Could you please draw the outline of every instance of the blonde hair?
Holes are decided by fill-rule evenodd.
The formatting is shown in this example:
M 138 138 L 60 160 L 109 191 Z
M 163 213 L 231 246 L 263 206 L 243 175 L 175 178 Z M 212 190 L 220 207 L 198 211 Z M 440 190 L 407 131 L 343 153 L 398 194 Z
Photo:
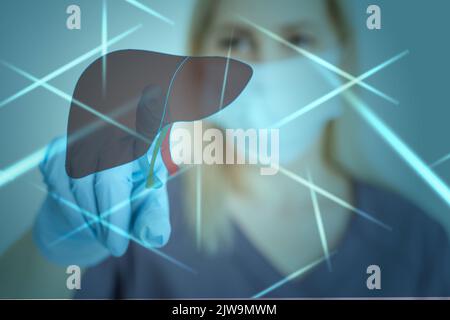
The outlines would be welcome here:
M 232 194 L 246 195 L 252 191 L 246 185 L 243 176 L 247 168 L 237 165 L 207 165 L 194 168 L 185 173 L 183 178 L 184 200 L 187 222 L 194 233 L 197 225 L 197 205 L 196 184 L 199 177 L 202 188 L 201 202 L 202 236 L 200 240 L 201 249 L 209 253 L 215 253 L 219 249 L 230 249 L 232 244 L 232 231 L 227 202 Z M 188 49 L 192 55 L 198 55 L 201 51 L 206 29 L 210 27 L 219 0 L 198 0 L 194 12 L 189 36 Z M 345 57 L 341 64 L 346 67 L 354 64 L 353 57 L 346 53 L 354 51 L 351 31 L 339 0 L 326 0 L 328 12 L 331 21 L 335 28 L 340 44 L 346 52 Z M 324 144 L 326 153 L 330 152 L 330 139 L 325 139 Z M 327 136 L 331 129 L 327 128 Z

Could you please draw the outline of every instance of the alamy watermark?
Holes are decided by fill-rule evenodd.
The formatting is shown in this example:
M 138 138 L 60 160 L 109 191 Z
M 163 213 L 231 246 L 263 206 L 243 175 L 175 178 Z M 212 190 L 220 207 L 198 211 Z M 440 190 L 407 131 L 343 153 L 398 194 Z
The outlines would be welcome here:
M 202 121 L 194 121 L 191 130 L 183 127 L 176 127 L 172 130 L 170 139 L 172 160 L 178 165 L 204 164 L 208 165 L 219 164 L 248 164 L 261 166 L 260 171 L 261 175 L 275 175 L 279 169 L 279 129 L 225 129 L 225 136 L 222 130 L 215 128 L 211 128 L 203 129 Z
M 375 290 L 373 289 L 380 290 L 381 288 L 381 270 L 379 266 L 377 265 L 371 265 L 367 267 L 366 273 L 370 275 L 367 279 L 366 284 L 367 288 L 370 290 Z
M 66 12 L 69 16 L 67 17 L 66 24 L 67 29 L 72 30 L 80 30 L 81 28 L 81 10 L 79 6 L 77 5 L 69 5 L 66 10 Z
M 67 277 L 66 284 L 67 289 L 72 290 L 80 290 L 81 288 L 81 268 L 77 265 L 71 265 L 67 267 L 66 272 L 69 276 Z
M 366 25 L 369 30 L 379 30 L 382 28 L 381 21 L 381 8 L 377 5 L 371 5 L 367 7 L 366 13 L 369 14 L 369 15 L 366 21 Z

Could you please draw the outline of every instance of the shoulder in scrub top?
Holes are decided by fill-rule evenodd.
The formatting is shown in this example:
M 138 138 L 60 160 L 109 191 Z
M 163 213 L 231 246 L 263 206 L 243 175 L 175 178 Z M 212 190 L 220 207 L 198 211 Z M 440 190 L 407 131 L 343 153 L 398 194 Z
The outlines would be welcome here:
M 450 297 L 450 247 L 447 235 L 439 225 L 410 203 L 396 195 L 359 182 L 354 182 L 356 206 L 392 227 L 392 231 L 386 230 L 355 214 L 344 238 L 331 258 L 332 273 L 328 269 L 325 261 L 299 280 L 293 280 L 265 295 L 267 297 Z M 131 243 L 126 255 L 119 258 L 110 258 L 85 272 L 82 281 L 82 289 L 76 292 L 76 298 L 246 298 L 251 297 L 281 280 L 283 276 L 261 255 L 238 228 L 234 228 L 234 248 L 211 256 L 197 252 L 195 239 L 182 217 L 183 213 L 180 201 L 180 186 L 177 179 L 168 184 L 171 210 L 172 236 L 167 246 L 161 250 L 196 270 L 196 274 L 186 271 L 135 243 Z M 381 290 L 368 290 L 366 283 L 368 277 L 367 266 L 376 264 L 381 268 Z

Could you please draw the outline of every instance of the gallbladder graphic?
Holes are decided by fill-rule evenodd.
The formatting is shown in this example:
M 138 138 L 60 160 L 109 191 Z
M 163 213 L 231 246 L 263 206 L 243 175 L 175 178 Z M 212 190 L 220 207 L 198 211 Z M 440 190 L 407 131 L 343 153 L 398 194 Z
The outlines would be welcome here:
M 219 111 L 235 100 L 245 88 L 252 75 L 251 67 L 239 61 L 222 57 L 200 57 L 178 56 L 140 50 L 123 50 L 113 52 L 93 62 L 80 76 L 74 91 L 69 116 L 66 161 L 66 171 L 71 178 L 81 178 L 96 172 L 122 165 L 137 159 L 144 155 L 157 137 L 150 167 L 148 186 L 157 186 L 158 182 L 153 175 L 153 167 L 155 158 L 173 123 L 180 121 L 193 121 L 202 119 Z

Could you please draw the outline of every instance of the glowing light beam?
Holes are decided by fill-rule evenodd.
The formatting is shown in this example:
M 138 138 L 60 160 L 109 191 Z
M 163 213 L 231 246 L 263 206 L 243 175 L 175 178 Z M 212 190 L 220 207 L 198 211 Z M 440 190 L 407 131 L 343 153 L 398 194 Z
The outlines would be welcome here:
M 151 189 L 144 188 L 144 190 L 128 199 L 124 201 L 120 202 L 108 210 L 100 214 L 101 219 L 105 219 L 119 210 L 125 206 L 126 206 L 131 202 L 135 201 L 145 196 L 150 196 Z M 52 243 L 51 246 L 56 245 L 61 242 L 80 232 L 94 224 L 98 222 L 95 221 L 86 222 L 86 223 L 61 236 Z M 179 171 L 175 174 L 167 178 L 166 183 L 182 174 L 191 168 L 193 166 L 188 166 Z
M 40 162 L 43 161 L 45 154 L 46 154 L 47 146 L 41 148 L 36 151 L 13 164 L 0 171 L 0 187 L 1 187 L 14 180 L 18 177 L 28 172 L 33 168 L 39 165 Z
M 450 160 L 450 154 L 447 154 L 447 155 L 439 159 L 431 164 L 430 163 L 430 167 L 433 167 L 431 168 L 438 166 L 447 161 Z
M 130 240 L 135 242 L 174 264 L 183 269 L 192 273 L 197 273 L 192 268 L 170 256 L 164 253 L 159 250 L 148 245 L 144 242 L 129 233 L 121 228 L 120 228 L 115 225 L 110 223 L 100 216 L 98 216 L 86 210 L 81 208 L 77 205 L 55 193 L 51 191 L 48 191 L 44 188 L 33 183 L 32 184 L 34 187 L 44 192 L 48 192 L 48 194 L 61 203 L 75 211 L 79 212 L 84 215 L 96 222 L 101 224 L 105 227 L 114 232 Z
M 146 137 L 122 124 L 80 101 L 74 98 L 70 95 L 55 87 L 45 82 L 40 84 L 44 88 L 66 100 L 80 107 L 96 116 L 102 120 L 111 124 L 133 136 L 149 144 L 152 142 Z M 32 81 L 38 82 L 39 79 L 30 74 L 23 70 L 5 61 L 1 61 L 1 63 L 16 72 Z
M 321 263 L 324 259 L 323 256 L 322 258 L 317 260 L 298 270 L 272 285 L 256 294 L 252 297 L 253 299 L 260 298 L 277 289 L 289 282 L 302 275 L 309 271 Z
M 145 5 L 135 0 L 125 0 L 126 2 L 143 11 L 167 23 L 173 26 L 176 23 L 170 19 L 164 16 L 156 11 Z
M 393 57 L 373 68 L 364 73 L 360 76 L 338 87 L 333 90 L 294 112 L 273 124 L 270 128 L 279 128 L 285 125 L 303 115 L 311 111 L 334 97 L 344 92 L 363 80 L 373 75 L 393 63 L 406 56 L 410 52 L 407 50 Z
M 196 237 L 197 249 L 199 249 L 201 245 L 202 233 L 202 188 L 201 190 L 202 184 L 201 186 L 202 177 L 201 166 L 197 166 L 196 177 Z
M 47 146 L 42 147 L 11 165 L 0 171 L 0 188 L 13 181 L 36 167 L 43 161 L 47 152 L 48 144 Z M 73 142 L 84 137 L 105 125 L 104 121 L 97 120 L 86 127 L 77 131 L 78 132 L 71 137 L 71 142 Z M 126 112 L 128 112 L 132 106 L 119 108 L 109 115 L 113 117 L 119 116 Z M 64 142 L 55 147 L 53 145 L 54 151 L 53 156 L 66 150 L 66 143 L 65 139 Z
M 222 109 L 224 100 L 224 95 L 226 87 L 228 77 L 229 63 L 230 58 L 231 54 L 231 44 L 234 34 L 234 28 L 231 33 L 231 36 L 227 54 L 227 58 L 225 68 L 223 81 L 221 93 L 220 104 L 220 110 Z
M 389 128 L 369 107 L 369 106 L 352 93 L 348 93 L 344 96 L 350 103 L 350 104 L 372 127 L 384 140 L 418 175 L 421 178 L 428 184 L 431 188 L 446 204 L 450 206 L 450 189 L 410 147 L 398 137 L 396 133 Z
M 106 86 L 107 66 L 107 57 L 106 57 L 108 49 L 107 39 L 108 37 L 108 30 L 107 9 L 107 0 L 103 0 L 102 5 L 102 33 L 101 37 L 102 47 L 102 84 L 103 96 L 105 96 L 106 92 Z
M 314 184 L 294 173 L 280 166 L 278 171 L 286 176 L 299 183 L 311 189 L 332 201 L 345 208 L 352 211 L 357 214 L 366 219 L 387 230 L 391 231 L 392 229 L 391 227 L 382 222 L 371 215 L 355 207 L 342 199 L 320 187 Z
M 321 242 L 328 269 L 331 273 L 332 267 L 331 263 L 330 256 L 327 239 L 319 206 L 317 196 L 315 192 L 312 188 L 310 188 L 310 192 L 312 200 L 315 216 Z M 314 184 L 310 173 L 308 169 L 307 175 L 308 179 L 309 184 Z
M 24 88 L 13 95 L 0 102 L 0 109 L 1 109 L 10 103 L 30 92 L 39 87 L 43 84 L 53 79 L 71 69 L 81 63 L 102 52 L 103 48 L 103 44 L 82 55 L 63 66 L 57 69 L 30 85 Z M 142 27 L 142 25 L 138 25 L 122 33 L 108 41 L 106 45 L 110 46 L 116 43 L 130 35 Z
M 250 25 L 256 29 L 264 34 L 288 47 L 301 54 L 307 58 L 326 68 L 335 73 L 349 80 L 355 80 L 354 76 L 332 64 L 312 53 L 291 43 L 280 36 L 269 30 L 253 22 L 242 16 L 238 15 L 241 20 Z M 388 101 L 396 105 L 400 104 L 398 101 L 366 83 L 361 81 L 357 81 L 354 83 L 364 88 Z

